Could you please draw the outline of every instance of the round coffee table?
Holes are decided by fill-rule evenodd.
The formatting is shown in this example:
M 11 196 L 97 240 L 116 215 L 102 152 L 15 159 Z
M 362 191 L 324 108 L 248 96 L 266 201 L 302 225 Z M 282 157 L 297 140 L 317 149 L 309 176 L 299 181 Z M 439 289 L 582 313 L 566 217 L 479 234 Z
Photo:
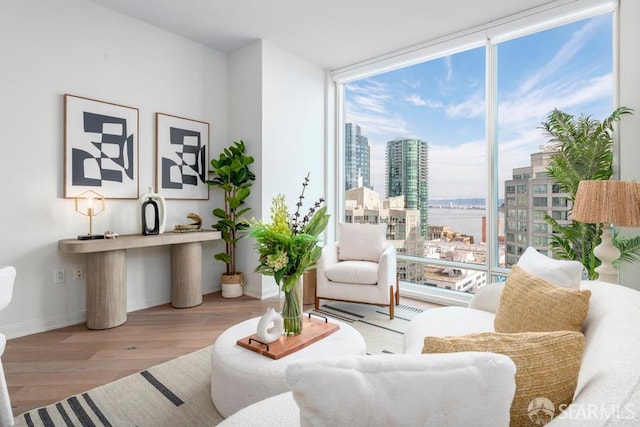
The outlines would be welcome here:
M 270 358 L 236 344 L 236 340 L 255 334 L 259 317 L 239 323 L 229 328 L 218 337 L 212 349 L 211 380 L 211 398 L 219 413 L 225 418 L 245 407 L 269 397 L 289 391 L 285 376 L 285 369 L 292 362 L 307 358 L 327 356 L 358 355 L 366 355 L 366 344 L 359 332 L 346 323 L 334 320 L 329 323 L 339 324 L 339 329 L 333 333 L 300 350 L 276 360 Z

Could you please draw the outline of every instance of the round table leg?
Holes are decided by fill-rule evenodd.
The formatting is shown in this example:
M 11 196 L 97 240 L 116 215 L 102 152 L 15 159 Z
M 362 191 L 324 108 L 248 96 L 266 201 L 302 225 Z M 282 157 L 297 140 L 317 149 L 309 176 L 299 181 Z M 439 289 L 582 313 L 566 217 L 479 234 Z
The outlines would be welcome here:
M 126 258 L 126 250 L 118 250 L 89 253 L 87 271 L 87 329 L 106 329 L 118 326 L 126 322 L 127 318 Z
M 203 300 L 202 293 L 202 246 L 200 242 L 185 243 L 172 245 L 172 269 L 171 302 L 173 307 L 180 308 L 184 308 L 193 307 L 202 304 Z

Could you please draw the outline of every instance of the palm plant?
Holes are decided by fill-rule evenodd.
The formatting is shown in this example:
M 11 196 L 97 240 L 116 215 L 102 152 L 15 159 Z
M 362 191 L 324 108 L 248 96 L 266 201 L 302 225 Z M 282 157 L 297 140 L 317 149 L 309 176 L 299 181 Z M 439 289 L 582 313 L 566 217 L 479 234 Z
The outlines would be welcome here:
M 541 127 L 551 137 L 550 141 L 553 150 L 547 172 L 562 193 L 566 193 L 569 201 L 574 202 L 579 182 L 583 180 L 609 180 L 613 174 L 613 125 L 625 114 L 631 114 L 633 110 L 626 107 L 619 107 L 611 115 L 602 121 L 597 120 L 588 115 L 574 116 L 556 109 L 551 112 Z M 565 226 L 546 214 L 545 221 L 552 226 L 554 232 L 550 240 L 550 246 L 557 259 L 579 260 L 587 271 L 588 279 L 595 279 L 599 276 L 595 269 L 601 262 L 593 255 L 593 248 L 600 243 L 604 224 L 589 224 L 573 221 Z M 614 233 L 613 243 L 622 253 L 616 263 L 627 261 L 634 262 L 640 260 L 640 236 L 629 238 Z

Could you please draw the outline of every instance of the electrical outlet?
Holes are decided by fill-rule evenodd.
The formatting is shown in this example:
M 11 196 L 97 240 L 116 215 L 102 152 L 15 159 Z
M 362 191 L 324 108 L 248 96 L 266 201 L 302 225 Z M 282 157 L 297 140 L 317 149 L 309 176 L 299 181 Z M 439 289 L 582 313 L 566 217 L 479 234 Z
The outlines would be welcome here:
M 65 274 L 64 269 L 56 269 L 58 270 L 54 270 L 54 277 L 53 279 L 54 283 L 64 283 L 65 281 Z
M 78 265 L 73 267 L 73 274 L 74 280 L 84 280 L 85 278 L 85 270 L 83 265 Z

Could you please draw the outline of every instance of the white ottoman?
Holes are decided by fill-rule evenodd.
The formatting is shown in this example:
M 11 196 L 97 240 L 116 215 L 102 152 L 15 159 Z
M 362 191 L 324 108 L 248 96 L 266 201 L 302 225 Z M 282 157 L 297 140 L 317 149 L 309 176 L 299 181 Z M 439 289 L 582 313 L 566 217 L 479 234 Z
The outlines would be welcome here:
M 259 318 L 253 318 L 231 327 L 220 335 L 213 346 L 211 372 L 211 398 L 219 413 L 225 418 L 245 407 L 267 398 L 289 391 L 285 376 L 285 369 L 291 362 L 306 358 L 315 357 L 366 354 L 366 345 L 362 336 L 351 326 L 343 322 L 331 320 L 340 326 L 336 332 L 298 351 L 277 360 L 272 359 L 237 345 L 237 340 L 255 333 Z

